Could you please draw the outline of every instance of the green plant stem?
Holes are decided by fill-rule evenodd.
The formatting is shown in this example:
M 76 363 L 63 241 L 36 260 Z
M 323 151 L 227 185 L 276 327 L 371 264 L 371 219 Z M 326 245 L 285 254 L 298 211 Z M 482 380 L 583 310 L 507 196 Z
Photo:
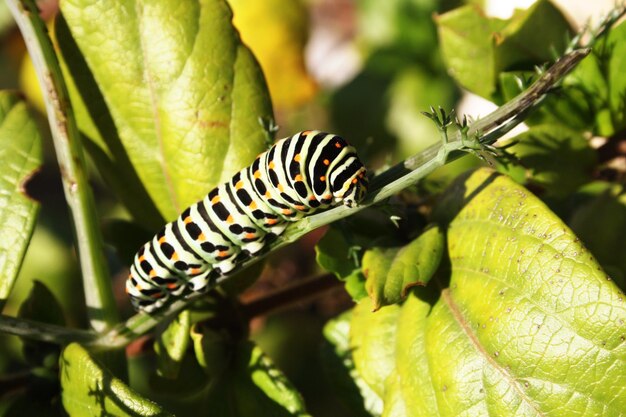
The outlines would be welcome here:
M 89 342 L 95 340 L 97 336 L 96 332 L 88 330 L 73 329 L 61 326 L 38 322 L 26 319 L 13 317 L 4 315 L 0 315 L 0 332 L 11 334 L 35 340 L 63 345 L 72 342 Z
M 460 131 L 448 136 L 448 143 L 439 143 L 430 147 L 373 178 L 370 189 L 364 201 L 356 207 L 350 208 L 342 206 L 301 219 L 290 227 L 271 244 L 270 251 L 274 250 L 298 239 L 312 230 L 353 214 L 363 209 L 386 199 L 392 195 L 413 184 L 443 165 L 465 154 L 465 146 Z M 566 54 L 553 65 L 528 89 L 484 118 L 472 124 L 468 132 L 468 137 L 478 134 L 480 144 L 491 145 L 515 126 L 523 121 L 530 110 L 540 104 L 547 93 L 589 53 L 590 49 L 579 49 Z M 201 295 L 194 295 L 188 299 L 176 301 L 165 311 L 150 316 L 142 312 L 132 317 L 128 321 L 93 341 L 94 345 L 112 348 L 126 345 L 136 337 L 150 330 L 163 319 L 178 313 Z M 258 257 L 244 262 L 244 267 L 258 261 Z M 223 277 L 218 280 L 219 284 L 230 277 Z
M 45 25 L 39 17 L 37 8 L 32 0 L 7 0 L 8 5 L 21 32 L 36 71 L 46 105 L 47 114 L 62 178 L 65 196 L 69 206 L 73 221 L 76 241 L 84 284 L 88 316 L 92 329 L 102 332 L 119 321 L 118 313 L 115 307 L 108 271 L 104 257 L 101 234 L 99 228 L 93 196 L 87 178 L 80 135 L 59 64 Z

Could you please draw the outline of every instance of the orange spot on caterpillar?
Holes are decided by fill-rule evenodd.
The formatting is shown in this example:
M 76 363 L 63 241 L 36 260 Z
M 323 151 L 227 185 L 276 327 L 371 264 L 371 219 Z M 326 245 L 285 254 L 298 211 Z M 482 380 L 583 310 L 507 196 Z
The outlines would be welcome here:
M 152 295 L 151 296 L 151 297 L 157 299 L 162 297 L 162 293 L 156 293 Z
M 294 179 L 297 183 L 298 182 L 303 180 L 301 174 L 297 174 Z
M 170 283 L 169 285 L 168 283 L 166 287 L 169 289 L 175 289 L 177 288 L 177 284 L 173 283 Z
M 256 178 L 257 179 L 261 177 L 261 174 L 259 170 L 258 170 L 256 171 L 255 171 L 253 175 L 255 179 Z
M 206 240 L 206 238 L 204 234 L 205 233 L 200 233 L 197 238 L 196 240 L 198 241 L 202 241 Z
M 270 198 L 271 197 L 271 193 L 268 191 L 266 191 L 265 196 L 266 198 Z
M 340 148 L 343 146 L 338 142 L 336 142 L 335 145 L 336 148 Z
M 277 223 L 278 220 L 276 219 L 267 219 L 266 223 L 269 225 L 273 225 Z
M 352 181 L 352 184 L 356 184 L 358 181 L 355 177 Z
M 218 254 L 219 257 L 224 257 L 228 256 L 228 252 L 226 251 L 219 251 Z
M 143 255 L 141 255 L 138 259 L 139 262 L 143 262 L 145 260 L 145 256 Z
M 268 166 L 270 169 L 274 169 L 275 167 L 275 165 L 274 161 L 270 161 L 270 164 L 269 162 Z
M 314 201 L 316 200 L 316 196 L 312 194 L 309 198 L 310 201 Z
M 323 198 L 323 199 L 328 200 L 329 200 L 333 197 L 332 196 L 331 194 L 326 194 Z
M 299 153 L 294 156 L 294 161 L 296 162 L 300 162 L 301 158 L 300 154 Z
M 246 233 L 245 236 L 246 239 L 252 239 L 256 237 L 256 234 L 254 233 Z
M 295 205 L 294 207 L 298 210 L 300 211 L 305 210 L 306 207 L 303 205 Z
M 307 131 L 303 131 L 302 134 L 303 135 L 308 135 L 313 131 L 309 130 L 305 130 Z
M 285 191 L 284 190 L 284 188 L 282 184 L 279 184 L 278 186 L 278 190 L 281 192 Z
M 226 218 L 226 222 L 230 224 L 234 222 L 234 219 L 232 215 L 229 215 L 227 219 Z
M 191 217 L 189 216 L 188 216 L 182 221 L 186 224 L 191 223 L 192 221 Z
M 135 289 L 136 289 L 140 291 L 142 290 L 142 286 L 139 284 L 138 283 L 135 287 Z
M 253 210 L 257 208 L 257 205 L 255 201 L 253 201 L 249 204 L 249 208 Z
M 173 253 L 170 259 L 174 260 L 175 261 L 179 259 L 179 257 L 177 253 L 178 252 L 173 252 Z
M 243 186 L 243 181 L 238 181 L 235 186 L 236 189 L 238 190 L 242 188 Z
M 198 268 L 192 268 L 189 273 L 191 274 L 189 275 L 195 275 L 202 271 Z
M 220 200 L 220 199 L 219 195 L 217 195 L 211 199 L 211 204 L 217 204 Z
M 328 166 L 330 162 L 328 159 L 324 159 L 323 162 L 324 165 Z
M 326 177 L 325 176 L 321 176 L 319 177 L 320 181 L 324 182 L 326 179 Z
M 158 242 L 161 244 L 167 241 L 167 240 L 165 236 L 161 236 L 163 237 L 159 238 Z
M 290 209 L 286 208 L 281 210 L 282 214 L 288 215 L 293 213 L 294 212 Z
M 153 268 L 149 273 L 149 275 L 151 278 L 157 276 L 157 274 L 155 270 Z

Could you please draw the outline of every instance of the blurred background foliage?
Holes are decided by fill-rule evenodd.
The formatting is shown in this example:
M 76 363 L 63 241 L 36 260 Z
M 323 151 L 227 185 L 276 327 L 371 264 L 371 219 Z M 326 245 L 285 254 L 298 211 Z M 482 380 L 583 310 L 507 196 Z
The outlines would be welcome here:
M 532 57 L 515 55 L 517 32 L 493 49 L 484 36 L 496 26 L 506 32 L 501 20 L 484 16 L 474 6 L 483 6 L 502 17 L 512 10 L 515 2 L 504 1 L 400 0 L 228 0 L 235 13 L 234 21 L 244 42 L 252 49 L 263 69 L 271 92 L 280 138 L 305 129 L 320 129 L 340 134 L 353 143 L 368 166 L 380 170 L 440 140 L 434 124 L 419 113 L 434 105 L 479 117 L 493 108 L 485 99 L 501 104 L 519 92 L 513 77 L 533 73 L 527 62 L 540 63 L 555 56 L 538 38 Z M 38 291 L 38 280 L 45 284 L 60 307 L 65 322 L 76 327 L 84 324 L 81 282 L 71 242 L 71 228 L 50 139 L 46 141 L 44 169 L 30 185 L 29 192 L 42 203 L 38 224 L 16 287 L 3 312 L 14 315 L 32 291 Z M 291 311 L 253 320 L 252 337 L 304 395 L 310 414 L 322 416 L 360 415 L 358 409 L 349 410 L 333 396 L 319 359 L 323 323 L 352 306 L 351 298 L 339 287 L 318 300 L 297 305 Z M 626 205 L 622 192 L 606 185 L 593 184 L 578 191 L 575 197 L 582 205 L 561 198 L 578 189 L 582 182 L 578 177 L 595 162 L 580 144 L 582 137 L 577 131 L 571 131 L 568 153 L 556 153 L 564 158 L 559 166 L 573 160 L 584 162 L 576 171 L 563 174 L 570 188 L 562 188 L 563 179 L 554 179 L 547 167 L 537 179 L 554 199 L 551 206 L 559 213 L 572 218 L 571 225 L 590 246 L 607 256 L 598 260 L 610 270 L 623 271 L 626 267 L 619 251 L 603 250 L 605 246 L 623 248 L 622 232 L 626 224 Z M 313 248 L 323 232 L 317 232 L 269 257 L 259 281 L 241 296 L 245 303 L 303 277 L 321 273 L 313 258 Z M 36 109 L 43 108 L 34 73 L 19 35 L 3 1 L 0 5 L 0 89 L 21 89 Z M 150 396 L 160 395 L 167 384 L 154 374 L 155 358 L 143 345 L 129 347 L 131 385 Z M 104 227 L 112 219 L 129 217 L 94 168 L 91 177 Z M 17 338 L 0 335 L 0 375 L 14 373 L 26 367 L 25 347 Z M 540 13 L 563 38 L 585 15 L 578 2 L 564 2 L 567 20 L 542 1 Z M 109 253 L 120 308 L 130 316 L 129 304 L 122 291 L 126 268 L 112 248 Z M 477 161 L 465 157 L 432 175 L 430 182 L 440 188 Z M 607 123 L 611 116 L 598 120 L 578 118 L 571 123 L 595 127 L 594 135 L 608 135 L 623 127 L 623 122 Z M 26 393 L 19 392 L 0 400 L 0 415 L 19 415 Z M 533 137 L 520 146 L 520 154 L 533 158 L 533 139 L 542 146 L 552 133 L 547 127 L 526 134 Z M 483 46 L 483 51 L 467 50 L 481 59 L 470 67 L 455 67 L 453 52 L 471 47 Z M 469 39 L 456 39 L 446 29 L 457 18 L 477 27 Z M 528 125 L 540 125 L 568 112 L 555 110 L 535 115 Z M 44 17 L 51 20 L 58 8 L 55 0 L 38 1 Z M 527 30 L 544 23 L 527 18 L 529 13 L 518 12 L 517 28 L 531 21 Z M 608 227 L 611 240 L 593 238 L 595 229 Z M 621 219 L 619 227 L 609 226 L 597 212 Z M 462 5 L 470 5 L 445 16 L 445 12 Z M 538 166 L 549 166 L 554 161 L 539 161 Z M 525 174 L 517 172 L 517 178 L 524 182 Z M 41 115 L 42 132 L 48 131 Z

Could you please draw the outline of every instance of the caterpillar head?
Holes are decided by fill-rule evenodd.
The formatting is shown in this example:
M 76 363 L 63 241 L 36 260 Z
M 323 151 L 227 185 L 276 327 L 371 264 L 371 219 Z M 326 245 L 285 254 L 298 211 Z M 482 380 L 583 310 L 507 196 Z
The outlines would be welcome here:
M 346 167 L 347 168 L 335 176 L 335 181 L 331 182 L 332 191 L 335 201 L 339 203 L 340 202 L 349 207 L 353 207 L 365 197 L 367 190 L 368 181 L 366 177 L 366 169 L 356 157 L 354 162 Z

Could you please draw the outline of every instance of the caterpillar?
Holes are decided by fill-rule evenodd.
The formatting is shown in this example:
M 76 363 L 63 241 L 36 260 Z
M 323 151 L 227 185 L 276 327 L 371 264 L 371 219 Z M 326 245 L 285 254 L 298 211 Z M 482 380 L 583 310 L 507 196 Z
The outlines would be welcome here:
M 337 135 L 316 131 L 304 131 L 276 142 L 273 146 L 256 158 L 252 164 L 238 172 L 228 181 L 214 188 L 200 201 L 190 206 L 175 220 L 167 224 L 148 242 L 143 245 L 135 255 L 126 284 L 126 291 L 135 310 L 151 313 L 157 311 L 172 301 L 194 293 L 207 291 L 221 277 L 233 274 L 245 259 L 261 255 L 269 242 L 284 231 L 288 224 L 313 213 L 342 203 L 350 207 L 361 201 L 366 193 L 367 185 L 366 171 L 354 148 Z

